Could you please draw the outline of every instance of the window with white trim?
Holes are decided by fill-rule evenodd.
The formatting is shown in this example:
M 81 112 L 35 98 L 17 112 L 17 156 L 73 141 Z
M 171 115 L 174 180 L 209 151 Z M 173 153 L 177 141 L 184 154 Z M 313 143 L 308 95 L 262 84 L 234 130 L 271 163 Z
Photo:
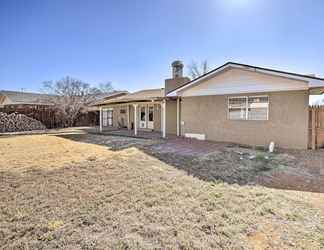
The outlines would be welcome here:
M 140 109 L 140 120 L 142 121 L 146 121 L 146 107 L 144 106 L 143 105 Z
M 269 104 L 269 97 L 267 96 L 241 96 L 239 97 L 229 97 L 228 100 L 228 119 L 233 120 L 268 120 Z
M 103 109 L 102 112 L 102 118 L 103 126 L 113 126 L 113 109 L 109 108 L 111 109 Z
M 107 120 L 108 126 L 113 126 L 113 110 L 111 109 L 107 111 Z

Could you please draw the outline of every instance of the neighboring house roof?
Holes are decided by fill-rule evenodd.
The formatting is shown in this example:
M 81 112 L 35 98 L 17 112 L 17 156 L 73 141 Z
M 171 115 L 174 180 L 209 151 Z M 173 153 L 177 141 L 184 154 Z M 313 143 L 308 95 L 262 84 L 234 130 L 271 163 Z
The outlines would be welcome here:
M 51 105 L 54 103 L 51 103 L 50 99 L 55 97 L 54 95 L 26 92 L 12 91 L 0 90 L 0 105 L 15 105 L 19 104 L 32 105 Z M 101 94 L 96 95 L 94 99 L 89 106 L 95 106 L 99 103 L 104 101 L 107 100 L 125 95 L 129 93 L 128 91 L 116 91 L 111 93 Z
M 43 94 L 37 93 L 24 92 L 14 91 L 10 91 L 0 90 L 0 95 L 7 98 L 1 98 L 4 100 L 2 104 L 6 105 L 17 104 L 22 104 L 43 105 L 51 105 L 50 101 L 49 100 L 54 96 L 52 95 Z
M 324 78 L 320 78 L 312 75 L 308 75 L 289 72 L 267 68 L 232 62 L 228 62 L 220 67 L 214 69 L 199 77 L 190 81 L 179 87 L 167 93 L 167 96 L 174 96 L 178 92 L 186 89 L 201 82 L 214 76 L 219 73 L 224 71 L 228 69 L 235 68 L 239 69 L 252 70 L 255 72 L 273 75 L 276 76 L 284 77 L 301 81 L 305 81 L 309 83 L 307 87 L 312 88 L 320 87 L 324 86 Z
M 92 106 L 96 106 L 105 101 L 108 100 L 119 97 L 125 95 L 129 94 L 129 92 L 127 91 L 113 91 L 115 92 L 100 94 L 96 96 L 94 101 L 89 105 Z
M 164 88 L 161 88 L 157 89 L 150 89 L 138 91 L 130 94 L 119 97 L 112 99 L 104 101 L 98 104 L 98 105 L 102 105 L 116 103 L 121 103 L 139 101 L 150 101 L 159 100 L 163 98 L 164 96 Z

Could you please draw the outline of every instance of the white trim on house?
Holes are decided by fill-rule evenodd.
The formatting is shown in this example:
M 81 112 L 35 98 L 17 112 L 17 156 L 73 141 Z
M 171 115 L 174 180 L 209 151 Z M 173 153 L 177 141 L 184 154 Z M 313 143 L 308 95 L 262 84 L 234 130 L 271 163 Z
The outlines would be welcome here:
M 102 107 L 100 107 L 99 117 L 100 116 L 99 118 L 100 122 L 99 126 L 100 124 L 100 132 L 102 132 L 103 128 L 103 123 L 102 118 L 103 112 L 102 111 Z
M 133 104 L 134 110 L 134 134 L 137 135 L 137 118 L 138 114 L 137 116 L 137 110 L 138 104 Z
M 176 119 L 177 119 L 176 123 L 177 127 L 177 136 L 180 136 L 180 98 L 177 98 L 177 115 Z
M 268 121 L 269 119 L 269 108 L 270 100 L 268 95 L 247 95 L 245 96 L 228 96 L 227 99 L 227 118 L 228 120 L 241 121 Z M 267 111 L 266 118 L 264 119 L 249 119 L 249 98 L 263 98 L 261 97 L 266 97 L 268 101 L 266 104 L 267 104 Z M 231 119 L 230 116 L 230 99 L 240 99 L 244 98 L 246 103 L 245 104 L 245 119 Z
M 167 94 L 168 97 L 177 96 L 195 96 L 216 95 L 233 94 L 256 93 L 281 91 L 304 90 L 308 90 L 309 88 L 324 87 L 324 79 L 319 78 L 309 77 L 305 75 L 301 75 L 292 73 L 284 72 L 256 67 L 247 65 L 242 65 L 234 63 L 228 63 L 208 73 L 203 76 L 198 78 L 183 86 Z M 210 89 L 204 89 L 190 94 L 186 94 L 190 88 L 198 86 L 198 84 L 211 79 L 222 73 L 227 69 L 229 70 L 234 69 L 240 69 L 249 72 L 261 73 L 261 74 L 285 78 L 287 79 L 296 80 L 295 84 L 279 84 L 271 86 L 266 86 L 260 82 L 256 82 L 252 84 L 233 86 L 227 83 L 223 84 L 222 88 Z
M 190 83 L 173 91 L 172 91 L 166 95 L 168 97 L 177 96 L 177 93 L 194 85 L 197 83 L 202 81 L 206 79 L 207 78 L 209 78 L 218 73 L 222 71 L 226 68 L 226 65 L 223 65 L 223 66 L 212 72 L 212 74 L 207 74 L 204 76 L 196 80 L 194 80 Z
M 166 100 L 163 100 L 161 105 L 162 121 L 162 137 L 165 138 L 166 136 Z
M 188 133 L 185 133 L 185 137 L 190 138 L 201 140 L 206 140 L 206 135 L 204 134 Z
M 129 131 L 131 129 L 130 124 L 130 105 L 127 105 L 127 127 Z

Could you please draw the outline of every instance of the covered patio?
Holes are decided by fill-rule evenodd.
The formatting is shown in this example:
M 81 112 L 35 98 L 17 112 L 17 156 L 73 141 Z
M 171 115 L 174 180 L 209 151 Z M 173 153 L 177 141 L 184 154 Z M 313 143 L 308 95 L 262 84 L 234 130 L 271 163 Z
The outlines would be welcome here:
M 125 96 L 118 97 L 100 104 L 100 123 L 99 132 L 105 134 L 128 136 L 146 138 L 165 138 L 169 134 L 180 134 L 179 123 L 179 101 L 175 98 L 166 98 L 164 95 L 164 89 L 153 89 L 136 92 Z

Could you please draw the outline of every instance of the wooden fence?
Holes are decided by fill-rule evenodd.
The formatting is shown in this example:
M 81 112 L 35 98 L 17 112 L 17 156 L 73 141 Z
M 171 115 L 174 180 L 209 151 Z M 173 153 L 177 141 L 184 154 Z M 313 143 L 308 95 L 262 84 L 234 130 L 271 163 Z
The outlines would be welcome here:
M 313 149 L 320 148 L 324 147 L 324 106 L 310 106 L 309 109 L 309 147 Z
M 44 105 L 31 105 L 21 104 L 19 105 L 7 105 L 1 108 L 0 107 L 0 112 L 8 113 L 8 114 L 16 112 L 30 117 L 40 121 L 49 129 L 52 128 L 61 128 L 66 126 L 62 121 L 62 120 L 51 107 Z M 94 126 L 99 125 L 99 111 L 91 111 L 83 114 L 80 114 L 76 121 L 75 126 Z

